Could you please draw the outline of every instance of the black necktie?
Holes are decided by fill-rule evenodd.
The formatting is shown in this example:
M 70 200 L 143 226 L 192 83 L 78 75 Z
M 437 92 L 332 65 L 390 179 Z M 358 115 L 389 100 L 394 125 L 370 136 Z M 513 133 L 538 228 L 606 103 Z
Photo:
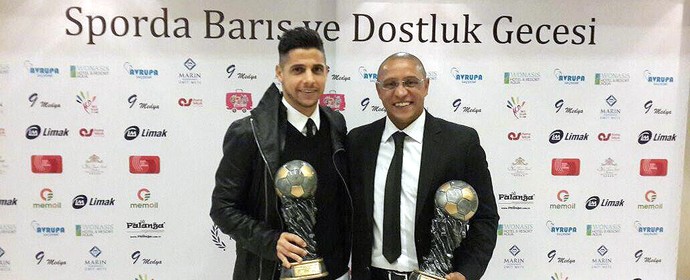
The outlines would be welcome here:
M 315 135 L 316 127 L 314 121 L 310 118 L 309 118 L 306 124 L 306 135 L 307 137 L 311 137 Z
M 403 143 L 406 135 L 404 132 L 398 131 L 392 135 L 395 143 L 395 152 L 388 171 L 385 188 L 383 222 L 383 254 L 390 264 L 395 262 L 401 254 L 400 231 L 400 213 L 402 160 L 403 158 Z

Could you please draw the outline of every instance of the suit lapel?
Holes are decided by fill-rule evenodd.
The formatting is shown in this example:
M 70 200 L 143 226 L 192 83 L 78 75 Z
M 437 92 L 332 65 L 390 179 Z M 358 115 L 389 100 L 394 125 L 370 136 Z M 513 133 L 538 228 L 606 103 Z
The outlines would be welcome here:
M 419 179 L 418 185 L 416 207 L 415 220 L 419 220 L 424 204 L 429 194 L 433 192 L 438 186 L 433 185 L 434 183 L 434 179 L 439 170 L 434 167 L 438 166 L 437 160 L 442 157 L 443 149 L 440 149 L 442 140 L 439 136 L 441 129 L 437 122 L 437 119 L 427 112 L 426 112 L 426 121 L 424 129 L 424 135 L 423 140 Z
M 363 181 L 365 205 L 366 209 L 367 217 L 373 221 L 374 188 L 374 182 L 376 167 L 376 163 L 382 135 L 385 125 L 385 118 L 373 123 L 370 132 L 369 137 L 366 137 L 365 154 L 363 158 L 362 167 L 364 174 Z M 358 163 L 350 163 L 354 165 Z

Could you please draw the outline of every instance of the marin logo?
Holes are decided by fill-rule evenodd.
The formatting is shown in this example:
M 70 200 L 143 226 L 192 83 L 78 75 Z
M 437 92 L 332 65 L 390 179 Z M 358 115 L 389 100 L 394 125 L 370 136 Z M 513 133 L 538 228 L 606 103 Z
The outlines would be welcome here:
M 226 93 L 226 109 L 234 112 L 241 111 L 244 113 L 252 109 L 253 108 L 252 95 L 251 93 L 244 92 L 240 89 L 234 92 L 230 92 Z
M 651 71 L 647 70 L 644 70 L 643 74 L 646 81 L 651 84 L 657 86 L 666 86 L 674 82 L 674 78 L 671 76 L 660 76 L 654 75 Z
M 129 75 L 135 77 L 139 79 L 150 79 L 159 75 L 159 73 L 157 69 L 140 69 L 136 68 L 129 63 L 130 62 L 125 62 L 123 65 L 124 68 Z
M 478 73 L 464 73 L 457 67 L 453 67 L 450 69 L 450 73 L 453 79 L 460 82 L 464 84 L 473 84 L 483 80 L 483 75 Z
M 508 250 L 512 257 L 512 258 L 509 257 L 504 259 L 504 268 L 509 269 L 523 269 L 524 267 L 524 258 L 520 258 L 516 256 L 521 252 L 521 251 L 518 246 L 514 245 Z
M 201 84 L 201 81 L 202 77 L 200 73 L 195 72 L 191 72 L 197 65 L 195 61 L 190 58 L 189 58 L 183 63 L 184 67 L 189 71 L 178 73 L 179 84 Z
M 92 259 L 88 259 L 84 261 L 84 270 L 87 271 L 102 271 L 107 270 L 107 260 L 100 258 L 99 260 L 99 256 L 101 256 L 103 252 L 101 249 L 96 246 L 93 246 L 88 252 L 91 257 L 92 255 Z
M 563 99 L 559 99 L 554 105 L 554 106 L 556 109 L 556 113 L 560 113 L 563 108 L 563 112 L 567 114 L 573 114 L 578 115 L 583 113 L 584 111 L 583 109 L 572 107 L 565 107 L 564 109 L 565 102 Z
M 605 257 L 609 251 L 604 245 L 601 245 L 596 251 L 599 256 L 592 259 L 592 268 L 597 269 L 610 269 L 612 266 L 612 259 L 608 257 Z
M 617 102 L 618 100 L 612 95 L 611 95 L 605 99 L 606 104 L 610 107 L 608 108 L 604 108 L 600 109 L 600 119 L 620 119 L 621 109 L 617 108 L 614 108 L 614 106 Z
M 583 82 L 585 82 L 585 76 L 583 75 L 569 75 L 563 74 L 561 70 L 557 68 L 555 69 L 554 70 L 554 74 L 557 80 L 558 81 L 564 84 L 569 85 L 574 85 L 579 84 Z
M 24 63 L 24 67 L 27 69 L 29 74 L 38 77 L 45 77 L 49 78 L 54 76 L 60 74 L 59 68 L 55 67 L 35 67 L 31 61 L 27 60 Z

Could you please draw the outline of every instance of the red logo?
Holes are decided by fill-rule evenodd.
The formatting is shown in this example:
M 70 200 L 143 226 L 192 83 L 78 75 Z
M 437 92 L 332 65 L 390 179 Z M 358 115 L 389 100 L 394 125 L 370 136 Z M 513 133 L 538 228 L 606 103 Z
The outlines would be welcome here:
M 580 160 L 575 158 L 553 158 L 552 161 L 552 176 L 578 176 L 580 172 Z
M 62 173 L 62 157 L 59 155 L 31 155 L 31 167 L 33 173 Z
M 333 92 L 335 91 L 331 91 L 328 93 L 322 94 L 320 97 L 319 101 L 320 105 L 328 107 L 335 111 L 344 111 L 345 109 L 346 104 L 345 99 L 345 95 L 343 94 L 338 94 Z
M 665 159 L 641 159 L 640 164 L 640 176 L 666 176 L 668 169 L 668 161 Z
M 650 190 L 645 193 L 645 200 L 650 203 L 655 201 L 657 197 L 657 193 L 653 190 Z
M 135 174 L 156 174 L 160 173 L 160 158 L 157 156 L 129 156 L 129 167 L 130 173 Z
M 560 190 L 557 194 L 557 198 L 560 202 L 564 202 L 568 201 L 569 197 L 569 192 L 566 190 Z
M 179 99 L 178 100 L 178 105 L 184 107 L 188 107 L 192 105 L 197 106 L 203 106 L 203 101 L 202 99 L 188 98 L 181 98 Z
M 601 141 L 620 141 L 620 134 L 614 133 L 599 133 L 597 137 L 598 140 Z
M 81 128 L 79 131 L 80 136 L 85 137 L 93 137 L 91 136 L 98 137 L 103 137 L 104 135 L 104 130 L 102 129 L 92 129 L 94 128 L 89 129 L 85 128 Z
M 251 93 L 245 93 L 240 90 L 236 92 L 230 92 L 226 94 L 226 106 L 228 110 L 232 110 L 232 112 L 236 112 L 238 110 L 245 112 L 252 109 L 252 100 Z

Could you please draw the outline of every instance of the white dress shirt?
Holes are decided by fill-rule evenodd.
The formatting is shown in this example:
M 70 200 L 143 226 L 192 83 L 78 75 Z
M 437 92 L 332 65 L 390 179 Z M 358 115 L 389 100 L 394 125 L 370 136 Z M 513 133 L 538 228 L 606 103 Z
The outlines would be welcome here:
M 281 100 L 284 105 L 287 109 L 287 118 L 288 122 L 292 125 L 304 135 L 306 136 L 307 129 L 306 128 L 306 123 L 310 117 L 314 122 L 317 130 L 320 129 L 320 111 L 318 105 L 314 111 L 311 116 L 306 116 L 298 111 L 287 102 L 284 97 Z
M 372 266 L 384 269 L 409 272 L 418 269 L 418 263 L 414 236 L 417 193 L 420 170 L 422 148 L 425 120 L 425 111 L 418 118 L 402 131 L 408 136 L 404 139 L 401 185 L 400 219 L 401 239 L 401 254 L 397 261 L 391 264 L 387 261 L 382 252 L 383 237 L 383 219 L 385 188 L 388 170 L 395 151 L 395 145 L 391 135 L 399 130 L 386 116 L 386 123 L 381 140 L 376 163 L 374 186 L 374 201 L 373 212 L 374 220 L 373 231 L 374 241 L 372 251 Z

